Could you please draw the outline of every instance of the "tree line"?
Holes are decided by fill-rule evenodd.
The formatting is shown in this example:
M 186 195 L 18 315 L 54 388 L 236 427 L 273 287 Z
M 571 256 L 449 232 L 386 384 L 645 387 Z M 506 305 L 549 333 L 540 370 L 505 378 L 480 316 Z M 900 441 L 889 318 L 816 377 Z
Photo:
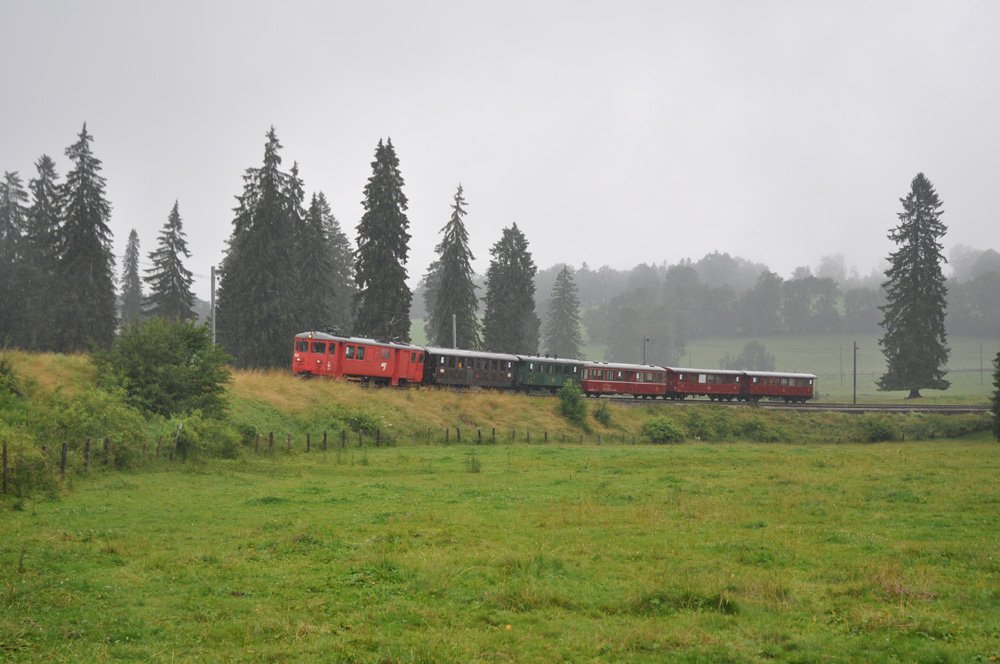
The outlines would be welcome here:
M 465 220 L 469 206 L 459 184 L 432 263 L 421 281 L 426 333 L 430 344 L 502 352 L 579 357 L 584 324 L 590 340 L 607 346 L 607 360 L 674 364 L 690 339 L 718 334 L 749 335 L 884 330 L 882 342 L 890 368 L 881 385 L 896 390 L 909 347 L 920 348 L 923 378 L 902 380 L 926 387 L 944 387 L 946 286 L 942 273 L 940 203 L 930 181 L 918 173 L 903 204 L 900 223 L 888 236 L 901 247 L 890 256 L 885 283 L 858 283 L 844 290 L 833 276 L 817 276 L 802 267 L 786 281 L 763 266 L 717 253 L 666 267 L 639 266 L 627 273 L 561 265 L 540 275 L 551 284 L 548 299 L 536 304 L 538 274 L 525 233 L 513 223 L 492 246 L 484 282 L 474 274 Z M 321 191 L 307 196 L 297 163 L 283 170 L 280 142 L 273 127 L 267 132 L 262 165 L 246 169 L 219 275 L 216 323 L 221 345 L 239 367 L 271 367 L 287 365 L 289 340 L 297 330 L 326 330 L 386 340 L 410 341 L 412 294 L 408 285 L 409 220 L 400 163 L 391 139 L 378 142 L 364 194 L 363 211 L 352 246 Z M 118 326 L 153 317 L 185 321 L 195 319 L 191 272 L 183 265 L 189 254 L 176 199 L 149 257 L 152 267 L 139 276 L 139 237 L 131 232 L 117 281 L 102 163 L 93 153 L 86 125 L 66 152 L 72 166 L 60 183 L 53 160 L 43 154 L 26 189 L 18 172 L 5 172 L 0 194 L 0 342 L 32 349 L 63 351 L 110 347 Z M 952 320 L 967 327 L 996 324 L 998 272 L 990 270 L 953 289 Z

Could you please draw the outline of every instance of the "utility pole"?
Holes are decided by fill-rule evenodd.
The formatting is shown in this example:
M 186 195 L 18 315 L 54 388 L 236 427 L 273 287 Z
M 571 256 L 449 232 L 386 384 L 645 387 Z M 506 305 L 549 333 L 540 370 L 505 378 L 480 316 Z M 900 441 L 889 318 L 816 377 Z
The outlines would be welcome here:
M 858 345 L 856 341 L 853 344 L 853 404 L 857 405 L 857 361 Z
M 646 363 L 646 344 L 651 341 L 651 339 L 647 337 L 643 337 L 643 350 L 642 357 L 643 355 L 642 364 L 645 365 Z
M 452 338 L 453 348 L 457 349 L 457 317 L 454 312 L 452 315 Z
M 216 308 L 215 304 L 216 290 L 216 269 L 213 264 L 211 267 L 211 287 L 210 305 L 211 319 L 211 333 L 213 347 L 216 343 Z

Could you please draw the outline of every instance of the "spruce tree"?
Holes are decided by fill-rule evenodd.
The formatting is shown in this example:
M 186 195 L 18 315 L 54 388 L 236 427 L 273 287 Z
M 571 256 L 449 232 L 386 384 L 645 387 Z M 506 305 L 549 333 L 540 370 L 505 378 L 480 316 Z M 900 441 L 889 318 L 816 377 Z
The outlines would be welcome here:
M 557 276 L 551 295 L 544 333 L 544 346 L 546 354 L 567 358 L 579 358 L 582 344 L 580 329 L 579 301 L 576 286 L 568 266 L 564 266 Z
M 442 239 L 435 249 L 439 259 L 432 264 L 425 281 L 432 296 L 428 303 L 426 330 L 430 344 L 450 348 L 453 340 L 453 315 L 455 323 L 455 340 L 459 349 L 478 349 L 480 345 L 481 327 L 477 317 L 478 303 L 471 264 L 474 257 L 468 245 L 468 235 L 462 218 L 466 215 L 463 187 L 459 185 L 453 199 L 451 217 L 442 230 Z
M 244 189 L 238 200 L 226 257 L 221 267 L 216 316 L 219 341 L 240 367 L 272 367 L 288 365 L 291 339 L 304 323 L 299 314 L 300 280 L 296 254 L 298 225 L 294 215 L 295 197 L 292 193 L 289 175 L 281 171 L 280 144 L 273 126 L 267 134 L 262 167 L 247 169 L 244 176 Z
M 898 214 L 900 224 L 889 231 L 888 237 L 900 247 L 889 256 L 890 268 L 886 271 L 887 281 L 883 284 L 888 302 L 882 307 L 884 335 L 878 340 L 887 360 L 887 371 L 878 381 L 879 390 L 909 390 L 908 398 L 920 398 L 920 388 L 947 389 L 949 382 L 945 380 L 943 367 L 948 356 L 944 323 L 947 291 L 941 267 L 942 257 L 940 240 L 947 228 L 941 221 L 942 205 L 932 184 L 921 172 L 912 179 L 910 192 L 901 200 L 904 211 Z
M 328 300 L 327 307 L 329 314 L 329 325 L 332 330 L 348 333 L 352 328 L 353 301 L 356 290 L 354 283 L 354 256 L 352 244 L 332 212 L 325 196 L 321 191 L 317 196 L 317 206 L 324 225 L 330 261 L 330 281 L 326 292 Z
M 364 213 L 357 227 L 357 245 L 355 270 L 357 291 L 355 296 L 356 312 L 354 323 L 355 334 L 409 342 L 411 292 L 406 283 L 407 272 L 405 267 L 410 236 L 407 231 L 409 224 L 406 214 L 407 199 L 402 190 L 404 182 L 399 170 L 399 162 L 390 138 L 384 143 L 380 140 L 376 148 L 375 159 L 371 164 L 373 172 L 365 188 Z
M 81 350 L 93 345 L 99 348 L 109 348 L 113 340 L 116 324 L 116 306 L 114 269 L 115 261 L 112 251 L 112 233 L 108 225 L 112 208 L 105 196 L 105 178 L 100 175 L 101 161 L 94 156 L 91 149 L 92 137 L 84 125 L 77 142 L 65 150 L 73 165 L 60 191 L 60 202 L 63 218 L 58 230 L 56 244 L 59 255 L 57 286 L 61 299 L 57 321 L 56 344 L 59 350 Z
M 302 315 L 308 329 L 315 330 L 325 330 L 331 327 L 330 294 L 333 264 L 329 242 L 327 220 L 324 215 L 330 212 L 325 200 L 321 200 L 318 194 L 313 194 L 308 210 L 303 221 L 303 227 L 300 239 L 299 262 L 302 283 L 300 303 L 302 307 Z
M 153 267 L 146 270 L 143 280 L 149 287 L 149 293 L 144 302 L 144 313 L 149 316 L 181 321 L 194 320 L 196 316 L 193 310 L 194 304 L 194 296 L 191 287 L 193 281 L 191 272 L 183 265 L 182 258 L 190 258 L 179 212 L 179 205 L 176 200 L 166 222 L 158 237 L 158 247 L 148 255 Z
M 29 349 L 48 350 L 53 349 L 52 331 L 59 312 L 54 304 L 59 301 L 55 282 L 59 259 L 56 242 L 61 215 L 58 179 L 53 161 L 48 155 L 44 155 L 35 163 L 37 174 L 28 184 L 33 200 L 27 214 L 27 226 L 24 238 L 24 262 L 26 270 L 24 289 L 24 323 L 22 327 L 22 344 Z
M 125 327 L 136 321 L 141 317 L 143 304 L 142 281 L 139 274 L 139 240 L 136 230 L 132 229 L 129 236 L 123 260 L 123 268 L 120 282 L 121 292 L 121 307 L 120 316 L 121 326 Z
M 26 223 L 26 205 L 28 197 L 17 172 L 5 172 L 3 180 L 0 184 L 0 347 L 8 343 L 19 344 L 24 328 L 24 280 L 25 272 L 23 243 Z
M 492 258 L 487 274 L 484 323 L 484 347 L 490 351 L 524 354 L 536 354 L 538 350 L 540 322 L 535 312 L 534 295 L 535 291 L 534 280 L 537 269 L 528 250 L 528 242 L 515 223 L 509 228 L 503 229 L 501 239 L 491 247 Z

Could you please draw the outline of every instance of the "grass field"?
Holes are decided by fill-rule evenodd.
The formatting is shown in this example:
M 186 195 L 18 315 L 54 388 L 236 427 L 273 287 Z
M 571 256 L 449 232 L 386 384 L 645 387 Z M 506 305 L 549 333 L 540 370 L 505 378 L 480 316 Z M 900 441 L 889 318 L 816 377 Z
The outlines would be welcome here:
M 157 466 L 143 472 L 105 474 L 81 481 L 62 500 L 34 500 L 0 513 L 0 661 L 505 661 L 995 661 L 1000 653 L 1000 464 L 996 443 L 967 441 L 865 445 L 509 446 L 399 447 Z

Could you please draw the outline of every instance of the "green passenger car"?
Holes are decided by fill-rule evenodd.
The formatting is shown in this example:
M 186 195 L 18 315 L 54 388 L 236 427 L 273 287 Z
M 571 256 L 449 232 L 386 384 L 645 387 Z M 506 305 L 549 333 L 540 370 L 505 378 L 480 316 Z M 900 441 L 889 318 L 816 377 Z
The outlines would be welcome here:
M 533 356 L 518 355 L 516 388 L 526 391 L 548 391 L 554 393 L 569 379 L 579 384 L 583 362 L 578 360 Z

